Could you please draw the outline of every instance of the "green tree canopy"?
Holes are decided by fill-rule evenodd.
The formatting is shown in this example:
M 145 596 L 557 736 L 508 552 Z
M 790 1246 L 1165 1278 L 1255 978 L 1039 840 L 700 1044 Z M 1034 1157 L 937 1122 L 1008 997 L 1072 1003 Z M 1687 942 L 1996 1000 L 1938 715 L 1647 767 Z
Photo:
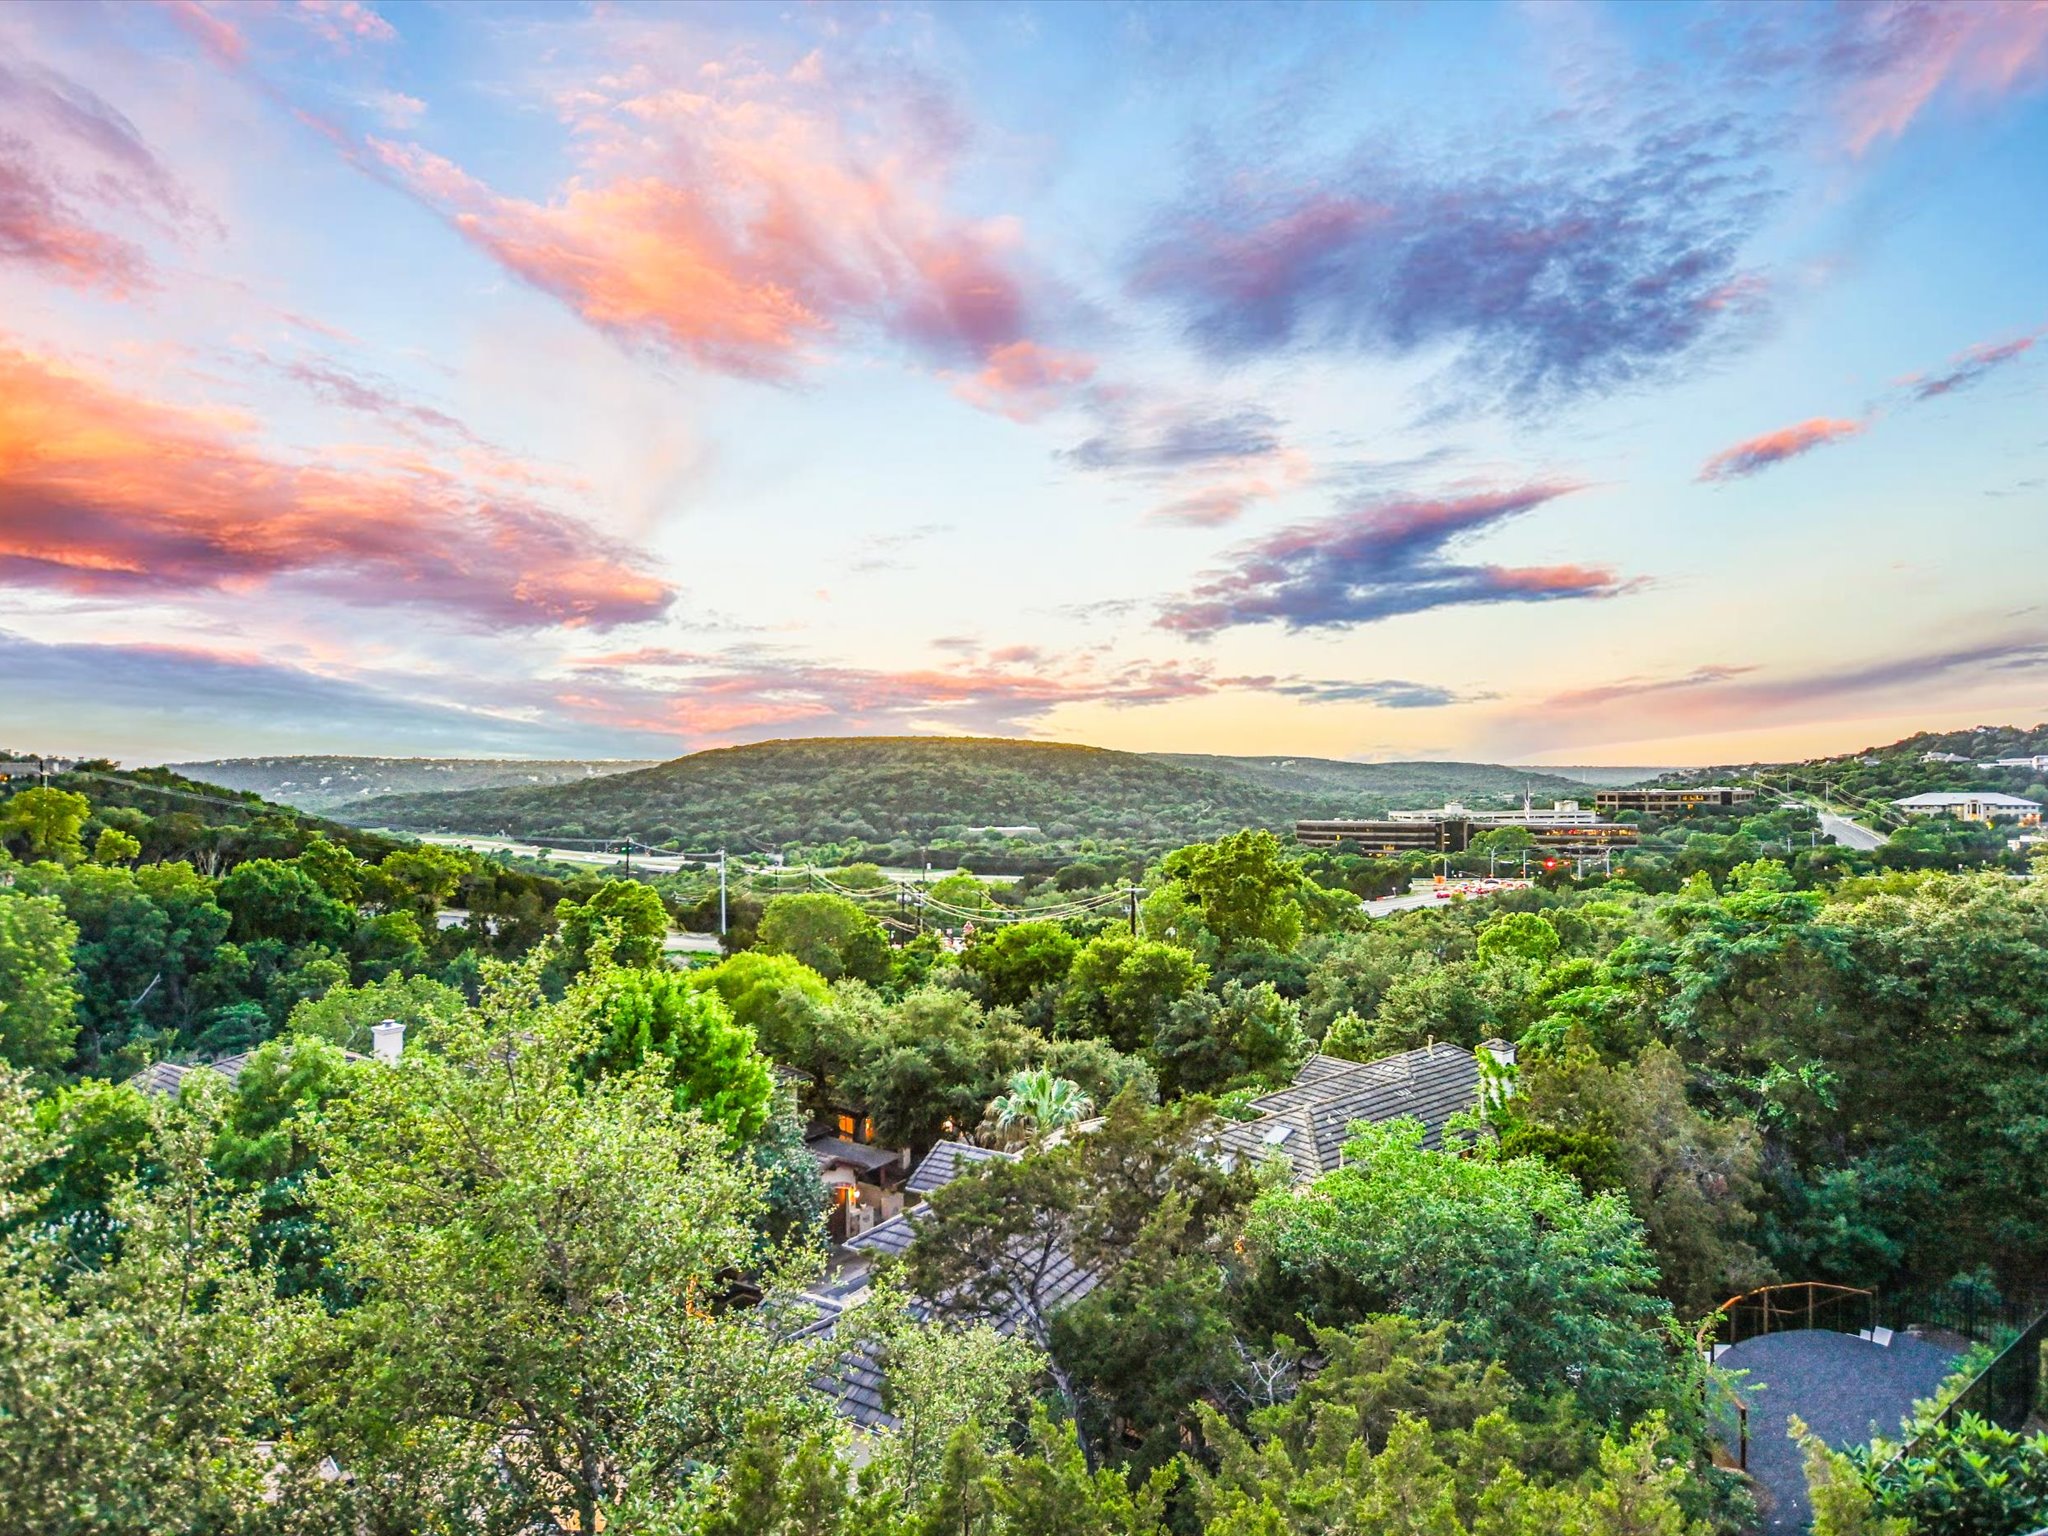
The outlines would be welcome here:
M 1653 1294 L 1658 1275 L 1640 1226 L 1619 1195 L 1587 1196 L 1574 1180 L 1534 1158 L 1492 1162 L 1425 1150 L 1416 1121 L 1356 1127 L 1342 1166 L 1305 1189 L 1278 1188 L 1260 1197 L 1248 1229 L 1279 1319 L 1299 1314 L 1326 1325 L 1343 1325 L 1376 1312 L 1398 1311 L 1427 1322 L 1447 1322 L 1456 1358 L 1499 1361 L 1522 1386 L 1541 1394 L 1573 1385 L 1595 1417 L 1632 1416 L 1670 1400 L 1671 1382 L 1663 1332 L 1670 1308 Z
M 753 1140 L 768 1120 L 773 1083 L 767 1062 L 756 1052 L 753 1032 L 738 1024 L 715 990 L 693 989 L 678 972 L 607 968 L 588 977 L 573 997 L 596 1023 L 598 1034 L 583 1068 L 594 1079 L 650 1065 L 671 1085 L 678 1110 L 693 1110 L 737 1143 Z
M 35 1072 L 55 1073 L 70 1060 L 79 1028 L 76 1016 L 79 995 L 73 981 L 73 960 L 78 931 L 56 898 L 0 890 L 0 1063 Z
M 80 832 L 92 809 L 91 802 L 83 795 L 46 786 L 36 786 L 17 792 L 0 805 L 0 837 L 19 836 L 32 856 L 73 863 L 85 855 Z
M 778 896 L 767 903 L 758 928 L 758 946 L 774 954 L 787 955 L 810 967 L 828 981 L 849 977 L 878 985 L 889 978 L 888 942 L 880 924 L 853 902 L 828 892 Z
M 570 975 L 578 975 L 590 968 L 600 937 L 609 937 L 612 963 L 633 969 L 658 964 L 669 925 L 668 914 L 657 891 L 636 881 L 612 880 L 604 882 L 586 902 L 564 900 L 557 905 L 559 964 Z
M 371 1072 L 321 1120 L 318 1212 L 332 1229 L 337 1259 L 363 1288 L 362 1301 L 336 1318 L 321 1352 L 307 1361 L 288 1497 L 336 1509 L 337 1530 L 375 1514 L 392 1529 L 468 1527 L 591 1531 L 637 1495 L 677 1485 L 697 1463 L 720 1463 L 757 1411 L 815 1422 L 825 1402 L 805 1385 L 814 1358 L 763 1325 L 776 1309 L 747 1313 L 717 1307 L 728 1273 L 752 1266 L 759 1201 L 745 1163 L 729 1158 L 720 1132 L 683 1110 L 658 1063 L 585 1082 L 597 1024 L 576 1002 L 548 1004 L 532 971 L 494 978 L 476 1012 L 438 1030 L 396 1070 Z M 329 1455 L 352 1472 L 345 1484 L 323 1480 L 317 1464 Z M 465 1476 L 420 1476 L 422 1450 Z

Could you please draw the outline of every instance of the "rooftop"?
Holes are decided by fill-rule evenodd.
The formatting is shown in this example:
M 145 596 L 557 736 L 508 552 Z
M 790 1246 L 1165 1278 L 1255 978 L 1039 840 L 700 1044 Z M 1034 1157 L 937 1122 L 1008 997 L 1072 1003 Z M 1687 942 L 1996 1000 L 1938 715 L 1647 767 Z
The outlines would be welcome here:
M 1406 1117 L 1422 1122 L 1425 1147 L 1439 1149 L 1448 1120 L 1479 1103 L 1480 1066 L 1473 1052 L 1451 1043 L 1439 1042 L 1367 1064 L 1319 1054 L 1309 1057 L 1290 1087 L 1251 1101 L 1248 1107 L 1260 1113 L 1258 1120 L 1228 1124 L 1218 1136 L 1228 1152 L 1258 1161 L 1278 1153 L 1290 1159 L 1297 1182 L 1306 1182 L 1339 1166 L 1350 1126 L 1358 1122 L 1383 1123 Z

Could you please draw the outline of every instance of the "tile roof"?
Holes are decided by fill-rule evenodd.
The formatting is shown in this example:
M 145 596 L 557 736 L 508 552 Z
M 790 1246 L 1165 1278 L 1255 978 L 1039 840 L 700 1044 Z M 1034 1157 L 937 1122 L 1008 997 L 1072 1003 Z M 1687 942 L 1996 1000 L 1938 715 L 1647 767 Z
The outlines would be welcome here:
M 816 1383 L 835 1399 L 840 1413 L 863 1428 L 896 1428 L 899 1421 L 884 1406 L 885 1374 L 870 1346 L 864 1344 L 845 1351 Z M 1013 1156 L 1001 1151 L 942 1140 L 933 1148 L 913 1175 L 912 1187 L 923 1181 L 920 1194 L 942 1186 L 973 1163 Z M 916 1237 L 916 1224 L 929 1210 L 921 1205 L 889 1218 L 841 1245 L 860 1254 L 900 1256 L 908 1251 Z M 1048 1311 L 1056 1311 L 1087 1295 L 1098 1284 L 1098 1276 L 1061 1251 L 1050 1257 L 1040 1290 Z M 819 1332 L 834 1332 L 844 1307 L 856 1303 L 847 1297 L 814 1327 Z M 1013 1333 L 1021 1321 L 1021 1309 L 988 1320 L 1002 1333 Z M 928 1320 L 935 1310 L 926 1302 L 913 1300 L 910 1312 L 921 1321 Z
M 216 1058 L 208 1062 L 186 1063 L 159 1061 L 151 1064 L 129 1078 L 128 1084 L 146 1093 L 174 1096 L 179 1092 L 186 1076 L 193 1071 L 207 1069 L 217 1073 L 232 1083 L 237 1081 L 255 1053 L 253 1049 Z M 343 1051 L 344 1058 L 351 1063 L 374 1059 L 352 1051 Z
M 997 1149 L 980 1147 L 953 1140 L 941 1140 L 934 1145 L 910 1176 L 905 1185 L 906 1191 L 920 1195 L 928 1195 L 957 1176 L 966 1165 L 996 1159 L 1007 1159 L 1014 1155 Z
M 1293 1086 L 1251 1101 L 1248 1107 L 1260 1113 L 1258 1120 L 1228 1124 L 1217 1137 L 1227 1151 L 1254 1161 L 1281 1154 L 1289 1159 L 1297 1182 L 1305 1182 L 1337 1167 L 1352 1123 L 1382 1123 L 1406 1116 L 1423 1122 L 1425 1147 L 1440 1148 L 1446 1123 L 1453 1115 L 1478 1105 L 1480 1068 L 1473 1053 L 1450 1043 L 1435 1044 L 1365 1064 L 1319 1055 L 1309 1057 Z
M 821 1137 L 806 1143 L 808 1148 L 821 1165 L 839 1162 L 871 1173 L 897 1163 L 899 1155 L 896 1150 L 866 1145 L 838 1137 Z

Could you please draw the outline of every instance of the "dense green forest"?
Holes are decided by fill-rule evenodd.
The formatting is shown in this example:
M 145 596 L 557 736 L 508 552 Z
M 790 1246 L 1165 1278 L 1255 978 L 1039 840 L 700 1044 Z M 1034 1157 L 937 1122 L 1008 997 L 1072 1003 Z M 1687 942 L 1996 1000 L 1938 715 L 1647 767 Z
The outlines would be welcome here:
M 184 781 L 88 769 L 0 801 L 0 1527 L 33 1531 L 810 1533 L 814 1536 L 1288 1536 L 1333 1530 L 1466 1536 L 1735 1536 L 1758 1521 L 1747 1482 L 1714 1458 L 1728 1383 L 1701 1361 L 1692 1329 L 1721 1298 L 1774 1278 L 2024 1298 L 2048 1263 L 2048 862 L 1954 872 L 1958 848 L 1830 849 L 1798 806 L 1653 822 L 1639 865 L 1368 920 L 1350 888 L 1378 864 L 1240 829 L 1144 860 L 1139 908 L 903 934 L 829 891 L 760 892 L 716 963 L 679 971 L 662 954 L 671 913 L 649 884 L 548 877 L 346 830 Z M 1214 1155 L 1219 1129 L 1317 1052 L 1357 1061 L 1498 1037 L 1517 1049 L 1435 1152 L 1411 1120 L 1355 1127 L 1341 1166 L 1314 1178 Z M 2048 1438 L 1965 1420 L 1880 1461 L 1809 1448 L 1820 1536 L 2012 1536 L 2048 1519 Z M 796 1097 L 808 1108 L 855 1106 L 889 1148 L 963 1136 L 1006 1151 L 942 1187 L 868 1301 L 821 1329 L 824 1193 Z M 854 1350 L 882 1366 L 891 1423 L 856 1436 L 825 1389 Z M 145 1059 L 250 1051 L 238 1076 L 194 1071 L 172 1097 L 123 1082 Z M 346 1056 L 386 1016 L 409 1025 L 398 1066 Z M 1086 1267 L 1093 1289 L 1061 1293 L 1045 1256 Z
M 521 788 L 562 783 L 655 766 L 655 760 L 586 760 L 356 757 L 340 756 L 274 756 L 168 764 L 170 771 L 308 811 L 325 812 L 380 795 L 430 793 L 485 788 Z
M 1360 765 L 1307 760 L 1159 757 L 1015 740 L 943 738 L 825 739 L 774 742 L 696 753 L 650 769 L 553 787 L 385 797 L 350 807 L 352 820 L 414 830 L 508 831 L 529 838 L 599 838 L 629 834 L 688 847 L 774 848 L 843 845 L 850 856 L 886 859 L 891 849 L 910 854 L 936 845 L 960 851 L 1020 842 L 1023 848 L 1071 848 L 1082 839 L 1110 840 L 1154 850 L 1248 825 L 1282 828 L 1303 817 L 1377 814 L 1391 805 L 1437 804 L 1444 797 L 1503 804 L 1532 784 L 1538 794 L 1571 795 L 1580 787 L 1489 765 L 1419 764 Z M 1031 826 L 1037 833 L 1019 841 L 980 830 Z

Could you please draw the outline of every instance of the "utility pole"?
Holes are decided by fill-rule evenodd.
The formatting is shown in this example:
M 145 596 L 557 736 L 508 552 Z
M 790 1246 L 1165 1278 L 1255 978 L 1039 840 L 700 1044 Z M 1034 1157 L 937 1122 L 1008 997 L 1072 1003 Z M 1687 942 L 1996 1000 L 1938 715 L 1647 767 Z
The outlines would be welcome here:
M 722 939 L 727 931 L 727 863 L 726 852 L 722 847 L 719 851 L 719 932 Z
M 1138 888 L 1132 884 L 1128 889 L 1130 932 L 1134 938 L 1138 932 Z

